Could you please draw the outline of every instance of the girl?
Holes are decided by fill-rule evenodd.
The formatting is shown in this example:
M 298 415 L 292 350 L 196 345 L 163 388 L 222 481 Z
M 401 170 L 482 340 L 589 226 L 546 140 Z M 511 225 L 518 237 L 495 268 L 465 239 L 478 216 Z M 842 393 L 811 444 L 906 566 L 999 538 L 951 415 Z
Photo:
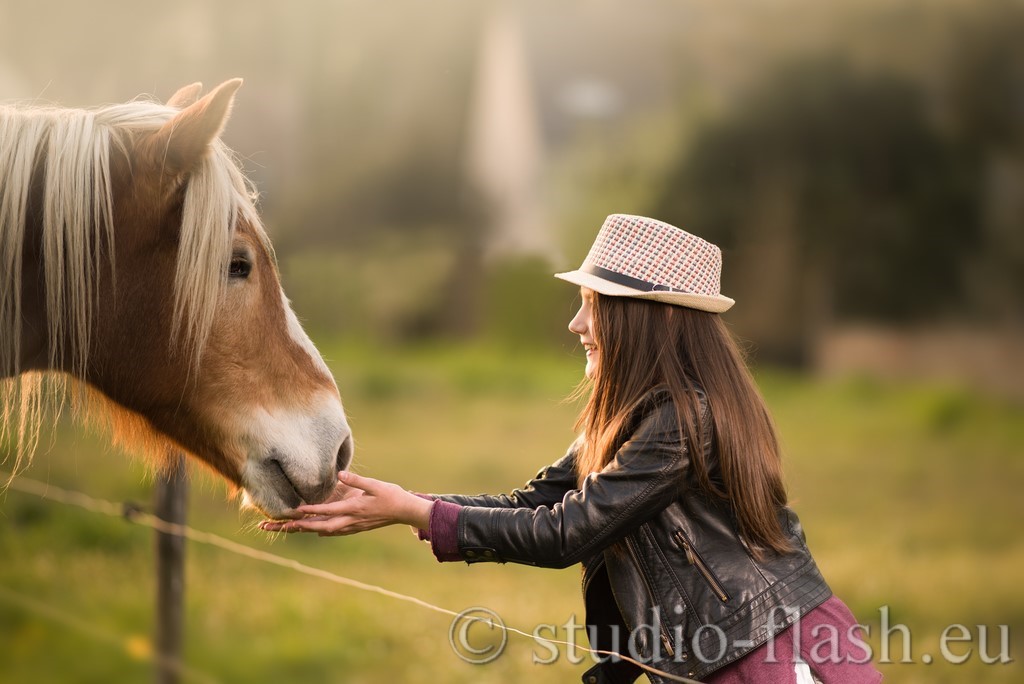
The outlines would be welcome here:
M 580 436 L 567 453 L 521 488 L 503 496 L 420 496 L 393 485 L 343 471 L 334 502 L 299 507 L 300 520 L 262 523 L 263 529 L 345 535 L 403 522 L 418 528 L 439 561 L 514 562 L 551 568 L 582 563 L 588 634 L 594 648 L 617 653 L 671 675 L 715 683 L 872 684 L 880 680 L 849 609 L 832 594 L 809 553 L 799 521 L 789 508 L 781 475 L 779 447 L 770 414 L 719 314 L 735 303 L 720 293 L 721 252 L 716 246 L 671 225 L 643 217 L 614 214 L 607 219 L 581 269 L 555 276 L 581 287 L 582 306 L 569 325 L 587 351 L 585 371 L 592 389 L 577 424 Z M 632 682 L 642 673 L 655 683 L 666 679 L 623 658 L 611 657 L 584 673 L 585 684 Z

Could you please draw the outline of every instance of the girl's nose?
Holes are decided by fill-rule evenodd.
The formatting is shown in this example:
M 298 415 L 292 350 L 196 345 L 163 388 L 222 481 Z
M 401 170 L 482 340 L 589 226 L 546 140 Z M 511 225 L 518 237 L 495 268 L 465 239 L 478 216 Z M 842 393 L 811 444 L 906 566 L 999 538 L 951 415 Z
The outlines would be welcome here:
M 568 329 L 575 334 L 580 335 L 586 332 L 586 327 L 583 314 L 582 306 L 581 308 L 569 323 Z

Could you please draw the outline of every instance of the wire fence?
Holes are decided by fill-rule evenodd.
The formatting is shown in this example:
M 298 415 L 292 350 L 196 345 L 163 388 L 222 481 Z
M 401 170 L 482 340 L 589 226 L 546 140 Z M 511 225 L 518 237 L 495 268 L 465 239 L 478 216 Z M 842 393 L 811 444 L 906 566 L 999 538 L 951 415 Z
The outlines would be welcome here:
M 113 502 L 0 470 L 0 478 L 12 490 L 109 516 L 124 518 L 130 522 L 167 534 L 180 536 L 194 542 L 219 548 L 230 553 L 271 564 L 340 585 L 392 598 L 461 620 L 471 620 L 486 623 L 488 627 L 495 628 L 541 643 L 562 645 L 600 658 L 613 657 L 627 661 L 651 673 L 672 681 L 687 684 L 700 684 L 696 681 L 666 672 L 619 653 L 584 647 L 578 643 L 543 637 L 481 617 L 468 616 L 465 611 L 459 612 L 436 605 L 419 598 L 347 577 L 308 565 L 296 560 L 244 545 L 219 535 L 199 530 L 187 525 L 170 523 L 140 509 L 134 504 Z M 9 601 L 74 629 L 82 628 L 95 629 L 89 623 L 28 599 L 18 598 L 19 603 L 13 599 Z M 197 681 L 212 682 L 216 680 L 178 662 L 169 664 L 184 675 Z M 128 642 L 117 634 L 96 635 L 98 639 L 122 646 Z M 8 600 L 13 594 L 0 587 L 0 599 Z

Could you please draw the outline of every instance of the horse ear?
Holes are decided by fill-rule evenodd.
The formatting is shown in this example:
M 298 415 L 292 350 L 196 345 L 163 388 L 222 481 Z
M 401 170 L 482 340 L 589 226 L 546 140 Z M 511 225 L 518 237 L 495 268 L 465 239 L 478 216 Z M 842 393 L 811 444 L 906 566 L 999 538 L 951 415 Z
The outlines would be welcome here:
M 220 134 L 228 118 L 235 93 L 242 84 L 242 79 L 234 79 L 221 84 L 207 95 L 183 109 L 144 142 L 144 151 L 168 175 L 179 177 L 189 174 L 204 156 L 209 146 Z M 182 91 L 171 98 L 173 102 Z M 184 90 L 190 90 L 194 86 L 187 86 Z
M 184 108 L 196 102 L 202 89 L 202 82 L 196 82 L 181 88 L 167 100 L 167 106 L 179 109 Z

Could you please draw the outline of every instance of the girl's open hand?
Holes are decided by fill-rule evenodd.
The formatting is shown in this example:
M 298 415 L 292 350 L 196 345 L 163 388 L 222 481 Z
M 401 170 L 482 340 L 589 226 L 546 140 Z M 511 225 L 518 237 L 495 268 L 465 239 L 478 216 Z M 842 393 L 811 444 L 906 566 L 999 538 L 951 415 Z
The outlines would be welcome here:
M 360 476 L 344 470 L 338 474 L 339 484 L 332 496 L 324 503 L 299 506 L 295 512 L 306 517 L 288 521 L 263 521 L 259 528 L 266 531 L 314 532 L 321 536 L 339 536 L 353 534 L 400 523 L 423 529 L 428 528 L 430 509 L 433 502 L 415 495 L 395 484 Z

